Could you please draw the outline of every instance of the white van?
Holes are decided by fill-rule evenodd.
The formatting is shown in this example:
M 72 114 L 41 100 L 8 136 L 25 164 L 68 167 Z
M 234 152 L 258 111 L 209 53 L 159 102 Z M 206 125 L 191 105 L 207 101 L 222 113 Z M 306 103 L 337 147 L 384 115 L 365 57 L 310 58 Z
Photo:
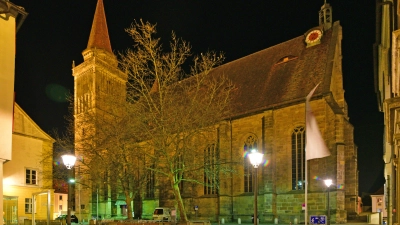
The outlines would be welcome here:
M 171 212 L 170 208 L 160 207 L 156 207 L 153 214 L 153 220 L 158 221 L 171 221 Z

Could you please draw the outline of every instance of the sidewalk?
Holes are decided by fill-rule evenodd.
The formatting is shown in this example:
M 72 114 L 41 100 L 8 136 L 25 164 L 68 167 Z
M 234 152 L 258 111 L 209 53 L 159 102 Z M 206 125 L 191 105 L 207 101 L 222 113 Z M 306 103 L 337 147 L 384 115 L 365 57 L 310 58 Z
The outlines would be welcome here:
M 367 222 L 357 221 L 349 221 L 346 223 L 341 223 L 335 224 L 337 223 L 331 223 L 331 225 L 344 225 L 342 224 L 351 225 L 373 225 Z M 225 222 L 224 224 L 220 223 L 216 223 L 212 222 L 211 225 L 238 225 L 238 223 L 230 222 Z M 259 225 L 275 225 L 275 224 L 271 222 L 272 223 L 264 223 L 260 222 Z M 296 225 L 294 224 L 278 223 L 277 225 Z M 239 225 L 253 225 L 253 223 L 242 223 Z M 304 225 L 304 223 L 300 223 L 302 224 L 297 224 L 300 225 Z M 308 223 L 307 225 L 312 225 Z
M 253 225 L 253 223 L 249 223 L 243 222 L 239 224 L 236 222 L 223 222 L 225 223 L 217 222 L 212 222 L 204 220 L 193 220 L 186 223 L 184 224 L 189 225 Z M 331 223 L 331 225 L 376 225 L 367 222 L 359 221 L 349 221 L 346 223 Z M 159 222 L 155 223 L 152 221 L 142 220 L 144 221 L 139 221 L 134 224 L 136 224 L 151 225 L 149 224 L 166 225 L 171 225 L 171 223 L 169 222 Z M 295 225 L 297 224 L 280 223 L 276 224 L 272 222 L 271 223 L 263 222 L 259 222 L 259 224 L 257 225 Z M 75 225 L 91 225 L 86 222 L 82 223 L 82 222 L 78 224 L 72 224 Z M 102 223 L 100 220 L 98 224 L 95 225 L 108 224 L 106 223 Z M 304 225 L 304 223 L 300 223 L 296 225 Z M 314 225 L 309 223 L 308 223 L 307 225 Z M 178 222 L 177 225 L 181 224 L 183 224 Z M 115 223 L 119 223 L 117 222 L 112 222 Z

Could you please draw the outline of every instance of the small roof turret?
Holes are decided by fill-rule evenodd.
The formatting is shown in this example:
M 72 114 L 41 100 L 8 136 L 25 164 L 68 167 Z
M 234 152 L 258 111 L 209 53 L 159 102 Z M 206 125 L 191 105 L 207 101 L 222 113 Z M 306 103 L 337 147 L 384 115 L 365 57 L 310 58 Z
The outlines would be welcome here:
M 319 12 L 319 25 L 322 26 L 324 31 L 325 31 L 331 28 L 332 26 L 332 7 L 325 0 L 324 4 Z

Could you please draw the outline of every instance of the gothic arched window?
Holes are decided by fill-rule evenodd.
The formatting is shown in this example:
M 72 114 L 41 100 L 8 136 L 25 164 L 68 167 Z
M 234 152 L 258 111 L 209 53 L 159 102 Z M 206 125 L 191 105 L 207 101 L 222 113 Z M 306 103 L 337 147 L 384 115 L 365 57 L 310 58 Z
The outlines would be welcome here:
M 155 167 L 153 163 L 150 167 L 153 169 L 147 171 L 146 178 L 146 184 L 145 197 L 148 198 L 154 198 L 155 196 L 155 174 L 154 169 Z
M 247 139 L 244 144 L 244 156 L 245 154 L 244 161 L 244 192 L 253 192 L 253 172 L 252 174 L 253 167 L 250 162 L 249 157 L 248 159 L 247 154 L 253 149 L 257 149 L 257 138 L 253 136 L 250 135 Z
M 295 128 L 292 132 L 291 136 L 292 150 L 292 190 L 302 190 L 306 187 L 304 187 L 305 181 L 305 128 L 302 126 L 300 126 Z
M 205 195 L 216 194 L 218 193 L 219 173 L 218 165 L 219 161 L 219 154 L 218 147 L 214 144 L 210 144 L 204 150 L 204 193 Z

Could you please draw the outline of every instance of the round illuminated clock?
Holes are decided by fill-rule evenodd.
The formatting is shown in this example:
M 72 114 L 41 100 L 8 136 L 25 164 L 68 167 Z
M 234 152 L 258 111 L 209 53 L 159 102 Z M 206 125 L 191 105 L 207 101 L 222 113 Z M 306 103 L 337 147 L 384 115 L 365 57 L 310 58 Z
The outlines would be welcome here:
M 319 43 L 322 37 L 322 31 L 318 29 L 314 30 L 313 30 L 309 32 L 306 36 L 305 41 L 308 44 L 314 44 Z

